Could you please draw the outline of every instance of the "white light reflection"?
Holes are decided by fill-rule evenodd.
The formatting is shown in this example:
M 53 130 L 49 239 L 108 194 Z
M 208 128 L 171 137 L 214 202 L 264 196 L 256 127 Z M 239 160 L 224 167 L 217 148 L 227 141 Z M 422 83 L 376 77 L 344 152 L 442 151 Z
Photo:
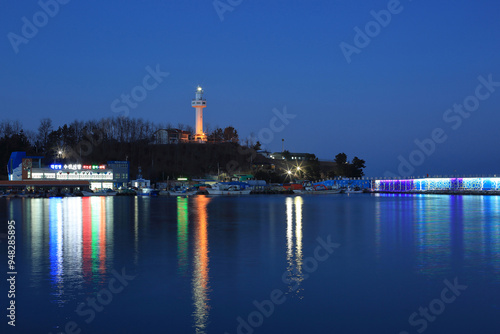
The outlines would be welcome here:
M 139 223 L 139 219 L 138 196 L 135 196 L 134 199 L 134 262 L 136 266 L 138 263 L 138 238 L 139 230 L 138 232 L 139 226 L 138 228 Z
M 292 262 L 293 254 L 293 201 L 291 197 L 287 197 L 289 198 L 286 198 L 286 205 L 287 227 L 287 259 L 290 269 L 293 265 L 293 260 Z
M 301 196 L 296 196 L 294 202 L 295 206 L 296 220 L 296 227 L 295 231 L 296 235 L 296 265 L 300 274 L 302 274 L 302 262 L 303 258 L 302 251 L 302 210 L 303 200 Z
M 42 275 L 44 269 L 43 262 L 43 250 L 47 240 L 44 240 L 44 222 L 49 221 L 48 212 L 45 208 L 44 204 L 48 204 L 49 199 L 33 199 L 30 201 L 31 219 L 30 240 L 32 264 L 32 272 L 33 278 L 31 281 L 32 287 L 41 287 Z
M 83 282 L 82 271 L 82 199 L 77 197 L 72 198 L 67 198 L 63 200 L 63 222 L 64 232 L 62 248 L 63 246 L 65 277 L 71 278 L 71 283 L 75 285 L 80 284 Z
M 292 197 L 286 197 L 286 206 L 287 228 L 286 232 L 287 246 L 286 259 L 287 257 L 287 273 L 288 271 L 287 279 L 293 283 L 289 287 L 289 292 L 295 291 L 300 297 L 301 288 L 299 288 L 300 284 L 304 279 L 302 270 L 303 258 L 303 251 L 302 213 L 303 199 L 299 195 L 293 201 Z M 295 225 L 294 222 L 294 214 L 293 216 L 294 206 L 295 208 Z M 295 235 L 295 253 L 294 250 L 294 233 Z

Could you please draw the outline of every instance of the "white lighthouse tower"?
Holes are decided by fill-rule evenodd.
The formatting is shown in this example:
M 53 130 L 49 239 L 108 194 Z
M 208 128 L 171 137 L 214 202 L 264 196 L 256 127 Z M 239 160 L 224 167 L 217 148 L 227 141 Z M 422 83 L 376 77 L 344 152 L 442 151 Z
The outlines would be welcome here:
M 192 105 L 196 110 L 196 119 L 195 136 L 195 140 L 199 142 L 207 142 L 207 137 L 203 130 L 203 110 L 206 106 L 206 101 L 203 97 L 203 91 L 202 87 L 198 86 L 196 92 L 196 98 L 192 100 Z

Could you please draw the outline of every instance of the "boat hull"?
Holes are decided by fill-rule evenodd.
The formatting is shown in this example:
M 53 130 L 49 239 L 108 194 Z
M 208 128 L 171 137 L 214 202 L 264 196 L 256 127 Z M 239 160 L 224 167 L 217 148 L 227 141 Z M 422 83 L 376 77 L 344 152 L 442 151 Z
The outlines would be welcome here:
M 340 194 L 342 190 L 338 189 L 333 189 L 331 190 L 294 190 L 294 193 L 297 194 Z
M 225 190 L 211 189 L 207 188 L 206 190 L 207 190 L 209 195 L 249 195 L 251 191 L 250 189 L 242 190 Z
M 181 192 L 173 191 L 169 191 L 167 192 L 169 196 L 191 196 L 196 194 L 198 192 L 196 191 L 185 191 Z
M 116 196 L 117 193 L 115 192 L 92 192 L 82 191 L 82 195 L 85 197 L 92 196 Z

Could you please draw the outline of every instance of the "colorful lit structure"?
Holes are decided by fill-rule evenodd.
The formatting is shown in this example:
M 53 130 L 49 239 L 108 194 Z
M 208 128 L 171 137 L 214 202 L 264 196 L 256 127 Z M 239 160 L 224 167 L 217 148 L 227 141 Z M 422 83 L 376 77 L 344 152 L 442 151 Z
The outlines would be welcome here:
M 194 140 L 198 142 L 207 142 L 207 137 L 203 129 L 203 110 L 206 106 L 206 101 L 203 97 L 203 91 L 202 87 L 198 86 L 196 92 L 196 97 L 192 101 L 192 105 L 196 110 L 196 122 Z
M 44 157 L 28 157 L 25 152 L 13 152 L 9 160 L 8 169 L 10 183 L 7 185 L 16 186 L 21 186 L 48 187 L 52 185 L 56 187 L 68 186 L 75 187 L 89 186 L 93 190 L 97 189 L 116 188 L 125 185 L 130 181 L 129 172 L 130 169 L 128 161 L 108 161 L 108 165 L 102 164 L 84 164 L 76 163 L 68 164 L 55 162 L 43 168 L 40 160 Z M 86 184 L 78 181 L 88 181 Z M 68 183 L 67 181 L 73 181 Z
M 72 165 L 53 164 L 49 168 L 32 168 L 30 177 L 23 177 L 23 181 L 33 180 L 48 181 L 52 180 L 55 181 L 67 181 L 71 180 L 88 181 L 90 182 L 90 188 L 94 190 L 99 189 L 114 188 L 113 170 L 108 168 L 106 165 L 76 165 L 77 169 Z
M 475 191 L 500 191 L 500 177 L 471 177 L 467 178 L 430 178 L 412 179 L 390 180 L 373 180 L 373 188 L 375 191 L 388 192 L 430 192 L 435 191 L 452 192 Z

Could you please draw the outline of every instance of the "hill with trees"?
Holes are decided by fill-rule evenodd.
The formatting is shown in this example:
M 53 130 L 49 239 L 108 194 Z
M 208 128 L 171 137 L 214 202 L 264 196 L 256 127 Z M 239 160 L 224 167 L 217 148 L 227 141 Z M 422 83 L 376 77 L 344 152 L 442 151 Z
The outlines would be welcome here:
M 50 118 L 45 118 L 41 120 L 37 131 L 23 130 L 21 122 L 5 120 L 0 123 L 0 163 L 7 165 L 11 152 L 24 151 L 31 156 L 43 156 L 43 164 L 48 165 L 55 162 L 68 163 L 104 164 L 108 161 L 130 161 L 130 177 L 135 178 L 140 165 L 143 176 L 154 181 L 158 181 L 180 177 L 202 178 L 209 174 L 225 173 L 230 176 L 234 174 L 254 174 L 256 178 L 272 182 L 281 182 L 301 179 L 316 180 L 336 176 L 359 177 L 364 175 L 365 161 L 355 157 L 350 163 L 343 152 L 336 156 L 334 164 L 322 164 L 314 154 L 306 154 L 304 161 L 291 160 L 289 151 L 283 152 L 283 160 L 268 159 L 257 153 L 260 148 L 260 142 L 253 143 L 249 138 L 243 143 L 234 127 L 216 128 L 208 133 L 208 142 L 203 144 L 192 142 L 169 144 L 156 144 L 155 133 L 161 129 L 174 129 L 171 124 L 157 124 L 139 119 L 119 117 L 98 120 L 80 121 L 76 120 L 55 129 Z M 7 173 L 5 168 L 0 168 L 0 179 L 7 179 Z M 175 129 L 193 131 L 189 126 L 178 124 Z M 263 168 L 263 166 L 273 166 L 275 168 Z

